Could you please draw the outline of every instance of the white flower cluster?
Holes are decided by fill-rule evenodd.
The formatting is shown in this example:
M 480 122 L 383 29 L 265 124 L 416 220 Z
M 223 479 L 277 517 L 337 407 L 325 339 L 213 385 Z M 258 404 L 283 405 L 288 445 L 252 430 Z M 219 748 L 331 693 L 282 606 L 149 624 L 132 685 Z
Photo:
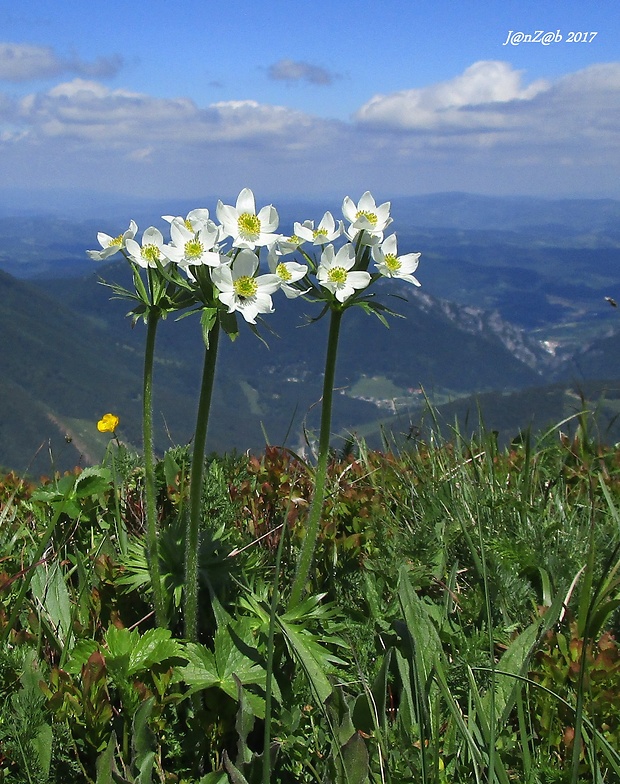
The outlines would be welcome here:
M 415 252 L 398 257 L 396 235 L 391 235 L 384 239 L 384 231 L 392 221 L 389 202 L 377 206 L 372 195 L 367 191 L 356 204 L 347 196 L 341 210 L 348 227 L 327 211 L 315 229 L 314 221 L 295 222 L 293 235 L 289 237 L 276 233 L 279 223 L 278 211 L 270 204 L 257 211 L 253 192 L 246 188 L 239 194 L 235 207 L 218 202 L 216 209 L 217 223 L 212 220 L 207 209 L 194 209 L 186 216 L 162 216 L 170 225 L 170 241 L 166 242 L 160 230 L 152 226 L 143 231 L 141 243 L 136 239 L 138 228 L 133 220 L 124 233 L 115 238 L 103 233 L 97 234 L 102 251 L 87 251 L 91 259 L 104 260 L 121 250 L 131 262 L 142 268 L 167 268 L 171 263 L 185 273 L 190 281 L 196 281 L 196 267 L 207 267 L 218 299 L 232 313 L 238 311 L 248 323 L 255 324 L 258 315 L 273 312 L 272 294 L 281 289 L 289 299 L 304 295 L 317 299 L 333 298 L 341 304 L 368 287 L 372 280 L 382 276 L 396 278 L 420 285 L 413 273 L 418 265 L 420 254 Z M 302 247 L 306 242 L 322 249 L 318 265 Z M 259 274 L 261 248 L 267 248 L 268 274 Z M 286 256 L 299 251 L 304 262 L 285 260 Z M 374 277 L 367 271 L 371 256 L 376 270 Z M 343 237 L 344 242 L 338 250 L 333 243 Z M 313 284 L 310 274 L 315 277 L 318 286 Z

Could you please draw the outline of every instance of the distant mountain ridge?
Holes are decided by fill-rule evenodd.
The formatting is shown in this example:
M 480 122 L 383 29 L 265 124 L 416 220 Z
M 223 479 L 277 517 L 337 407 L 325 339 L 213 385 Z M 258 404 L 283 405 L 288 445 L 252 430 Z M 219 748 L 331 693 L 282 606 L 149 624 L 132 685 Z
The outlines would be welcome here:
M 95 272 L 83 278 L 26 283 L 0 272 L 0 334 L 6 336 L 3 351 L 4 380 L 12 402 L 11 422 L 0 414 L 0 464 L 13 467 L 18 449 L 22 468 L 40 443 L 20 441 L 14 430 L 15 422 L 32 420 L 34 407 L 39 411 L 38 424 L 42 438 L 55 436 L 64 451 L 59 424 L 71 419 L 93 424 L 108 409 L 120 414 L 125 438 L 139 445 L 143 325 L 131 330 L 124 316 L 128 304 L 109 300 L 110 290 L 98 284 Z M 409 388 L 451 389 L 460 394 L 497 388 L 512 389 L 542 382 L 541 371 L 526 364 L 507 347 L 496 322 L 490 329 L 482 317 L 472 330 L 470 312 L 464 329 L 459 323 L 458 306 L 442 304 L 425 295 L 420 300 L 410 286 L 396 291 L 411 296 L 410 302 L 394 301 L 405 318 L 390 318 L 390 330 L 355 308 L 343 320 L 337 379 L 338 386 L 349 390 L 363 376 L 382 376 L 406 394 Z M 302 426 L 312 427 L 320 395 L 326 336 L 326 320 L 299 330 L 308 304 L 281 299 L 265 322 L 280 338 L 265 333 L 271 347 L 264 347 L 245 327 L 235 345 L 223 340 L 218 368 L 210 444 L 216 452 L 260 447 L 263 427 L 276 444 L 290 431 L 298 442 Z M 165 447 L 167 429 L 180 443 L 191 437 L 203 350 L 197 319 L 187 318 L 175 323 L 170 320 L 161 324 L 156 357 L 156 401 L 159 449 Z M 346 430 L 380 417 L 375 404 L 344 395 L 336 402 L 335 430 Z M 127 264 L 123 261 L 98 271 L 108 279 L 129 284 Z
M 423 404 L 422 388 L 438 404 L 448 403 L 462 412 L 477 404 L 464 398 L 473 392 L 514 428 L 533 414 L 531 404 L 548 413 L 555 406 L 573 405 L 575 392 L 544 393 L 545 384 L 620 377 L 620 310 L 609 303 L 620 299 L 620 201 L 492 199 L 466 193 L 393 198 L 394 228 L 399 236 L 399 252 L 421 251 L 420 290 L 407 284 L 378 286 L 376 293 L 405 318 L 389 318 L 390 330 L 354 308 L 344 318 L 338 362 L 334 431 L 378 433 L 381 425 L 417 416 Z M 97 276 L 130 286 L 127 263 L 122 261 L 106 266 L 89 261 L 84 250 L 96 246 L 96 231 L 121 231 L 134 216 L 143 229 L 164 212 L 184 213 L 201 200 L 160 205 L 155 201 L 120 205 L 103 220 L 89 217 L 74 221 L 70 213 L 3 217 L 0 191 L 0 270 L 0 309 L 2 372 L 0 376 L 0 465 L 23 469 L 43 444 L 33 471 L 49 470 L 48 443 L 67 466 L 99 455 L 108 440 L 96 434 L 95 422 L 108 409 L 120 414 L 123 439 L 139 447 L 144 327 L 140 324 L 132 331 L 125 317 L 127 303 L 109 300 L 110 291 L 97 283 Z M 268 349 L 245 329 L 234 346 L 222 341 L 208 447 L 219 452 L 260 448 L 265 432 L 273 443 L 301 444 L 305 429 L 315 429 L 321 391 L 327 320 L 302 328 L 304 314 L 316 316 L 310 304 L 277 297 L 276 312 L 266 318 Z M 196 318 L 169 320 L 159 329 L 156 371 L 157 449 L 191 439 L 203 350 Z M 328 206 L 337 214 L 340 204 L 297 200 L 279 203 L 282 229 L 301 216 L 319 218 Z

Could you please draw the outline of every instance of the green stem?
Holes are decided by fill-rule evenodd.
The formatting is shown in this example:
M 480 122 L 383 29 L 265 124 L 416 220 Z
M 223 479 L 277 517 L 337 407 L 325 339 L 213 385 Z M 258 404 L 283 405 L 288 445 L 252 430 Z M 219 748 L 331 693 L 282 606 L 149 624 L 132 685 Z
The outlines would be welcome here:
M 276 558 L 275 573 L 270 609 L 269 626 L 267 645 L 265 704 L 265 714 L 262 775 L 262 784 L 270 784 L 271 780 L 271 730 L 274 659 L 275 646 L 274 641 L 277 609 L 280 596 L 279 587 L 282 554 L 284 540 L 287 532 L 284 526 L 281 531 Z M 287 516 L 289 511 L 287 507 Z
M 153 429 L 153 407 L 152 403 L 153 367 L 156 333 L 160 315 L 158 308 L 151 308 L 147 315 L 147 332 L 144 365 L 143 390 L 143 447 L 144 451 L 147 539 L 147 553 L 153 596 L 156 621 L 158 626 L 163 628 L 167 627 L 164 595 L 161 579 L 158 546 L 158 529 L 157 520 L 155 466 Z
M 332 405 L 337 354 L 339 334 L 343 310 L 332 308 L 330 312 L 330 324 L 325 365 L 319 444 L 319 451 L 315 475 L 315 487 L 307 524 L 307 528 L 298 563 L 297 571 L 291 592 L 290 607 L 296 606 L 301 600 L 311 567 L 317 540 L 324 499 L 330 441 Z
M 204 466 L 204 457 L 216 363 L 220 328 L 219 319 L 216 319 L 209 333 L 209 343 L 205 350 L 204 362 L 191 468 L 190 491 L 190 507 L 187 521 L 185 539 L 185 637 L 191 641 L 198 641 L 198 553 Z

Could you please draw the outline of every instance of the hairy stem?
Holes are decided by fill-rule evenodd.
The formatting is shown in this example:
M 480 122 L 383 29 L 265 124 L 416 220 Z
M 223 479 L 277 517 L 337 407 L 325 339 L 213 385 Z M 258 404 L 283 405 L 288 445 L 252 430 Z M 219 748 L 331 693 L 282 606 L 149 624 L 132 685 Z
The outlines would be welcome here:
M 198 559 L 200 521 L 204 467 L 204 457 L 216 364 L 220 328 L 219 321 L 216 319 L 209 333 L 209 343 L 205 350 L 205 354 L 191 466 L 189 515 L 187 519 L 185 541 L 185 635 L 188 640 L 197 641 L 198 633 Z
M 332 403 L 339 334 L 343 311 L 333 308 L 330 312 L 330 324 L 325 365 L 319 443 L 319 451 L 315 475 L 315 487 L 307 524 L 307 528 L 300 555 L 290 600 L 290 607 L 297 605 L 301 600 L 311 567 L 318 536 L 325 492 L 331 430 Z
M 156 620 L 158 627 L 167 627 L 164 596 L 160 570 L 158 547 L 158 531 L 156 501 L 155 460 L 154 451 L 152 394 L 153 380 L 153 367 L 156 333 L 160 315 L 158 309 L 152 307 L 147 314 L 147 332 L 144 365 L 143 388 L 143 441 L 145 472 L 146 515 L 147 537 L 147 553 Z

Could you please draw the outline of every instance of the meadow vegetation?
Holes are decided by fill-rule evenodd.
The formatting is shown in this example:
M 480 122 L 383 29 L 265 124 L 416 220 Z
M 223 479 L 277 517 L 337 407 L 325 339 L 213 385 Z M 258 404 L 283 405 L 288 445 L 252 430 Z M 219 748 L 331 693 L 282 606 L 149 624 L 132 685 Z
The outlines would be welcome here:
M 620 450 L 592 445 L 581 428 L 573 439 L 554 431 L 537 443 L 527 440 L 498 452 L 493 436 L 414 444 L 406 451 L 367 451 L 357 443 L 344 454 L 330 453 L 325 503 L 315 557 L 303 601 L 290 608 L 290 592 L 313 492 L 313 467 L 287 450 L 269 446 L 261 455 L 207 458 L 201 502 L 199 640 L 189 643 L 183 635 L 183 539 L 190 456 L 187 449 L 172 449 L 156 464 L 160 570 L 166 598 L 164 629 L 155 625 L 145 539 L 142 459 L 113 442 L 104 465 L 32 484 L 9 474 L 0 485 L 2 527 L 0 764 L 4 780 L 22 782 L 261 782 L 267 747 L 271 782 L 552 782 L 620 780 L 620 659 L 617 642 Z

